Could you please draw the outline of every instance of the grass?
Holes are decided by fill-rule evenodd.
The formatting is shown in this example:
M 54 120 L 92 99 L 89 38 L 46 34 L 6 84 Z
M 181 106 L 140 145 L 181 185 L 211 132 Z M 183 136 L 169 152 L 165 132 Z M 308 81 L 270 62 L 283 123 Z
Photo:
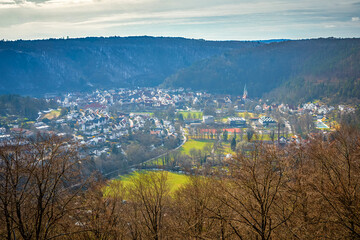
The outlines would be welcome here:
M 60 112 L 62 111 L 58 110 L 52 110 L 51 112 L 46 114 L 43 118 L 44 119 L 46 118 L 50 120 L 57 118 L 60 116 Z
M 247 112 L 241 112 L 237 114 L 239 115 L 238 116 L 246 119 L 255 117 L 258 115 L 253 113 Z
M 231 148 L 230 144 L 231 146 L 230 142 L 224 143 L 223 141 L 222 146 L 223 144 L 224 153 L 225 155 L 230 153 L 231 154 L 235 154 L 235 152 L 231 150 Z
M 224 118 L 222 118 L 221 121 L 223 123 L 227 123 L 228 122 L 228 118 L 226 117 Z
M 181 152 L 186 154 L 189 155 L 191 149 L 194 148 L 200 150 L 202 150 L 205 146 L 210 144 L 210 145 L 215 141 L 213 140 L 206 140 L 208 139 L 202 140 L 192 139 L 188 139 L 187 141 L 180 149 Z
M 155 114 L 152 112 L 130 112 L 136 115 L 147 115 L 152 116 Z
M 156 159 L 155 159 L 151 161 L 146 163 L 147 165 L 162 166 L 164 165 L 162 159 L 163 158 L 158 158 Z
M 194 148 L 198 150 L 202 150 L 206 145 L 212 145 L 214 141 L 215 140 L 207 139 L 203 140 L 193 139 L 189 138 L 185 144 L 177 151 L 179 151 L 184 154 L 189 155 L 190 155 L 190 151 L 193 147 Z M 162 166 L 163 166 L 163 162 L 162 158 L 157 158 L 152 161 L 147 163 L 147 165 Z M 170 159 L 171 162 L 174 159 Z
M 198 111 L 179 111 L 178 113 L 183 115 L 183 118 L 186 119 L 202 119 L 203 115 L 203 113 Z M 190 115 L 191 113 L 191 117 Z
M 272 140 L 270 134 L 262 134 L 257 137 L 260 139 L 266 141 L 271 141 Z M 274 136 L 274 141 L 278 139 L 278 137 L 276 133 Z
M 170 188 L 170 192 L 172 193 L 179 189 L 181 187 L 185 185 L 189 181 L 189 177 L 183 174 L 174 173 L 170 172 L 168 172 L 168 183 Z
M 183 174 L 181 174 L 165 171 L 167 175 L 167 183 L 171 194 L 173 193 L 188 182 L 189 181 L 189 177 Z M 147 174 L 150 172 L 146 171 L 143 171 L 139 172 L 135 172 L 131 174 L 122 176 L 118 179 L 112 180 L 111 182 L 113 183 L 120 180 L 125 188 L 132 185 L 132 179 L 137 178 L 139 178 L 141 174 Z M 116 184 L 112 184 L 110 183 L 108 187 L 106 187 L 104 191 L 105 195 L 110 194 L 112 193 L 110 192 L 114 192 L 111 188 L 111 186 L 116 186 Z M 160 174 L 160 172 L 155 172 L 156 174 Z

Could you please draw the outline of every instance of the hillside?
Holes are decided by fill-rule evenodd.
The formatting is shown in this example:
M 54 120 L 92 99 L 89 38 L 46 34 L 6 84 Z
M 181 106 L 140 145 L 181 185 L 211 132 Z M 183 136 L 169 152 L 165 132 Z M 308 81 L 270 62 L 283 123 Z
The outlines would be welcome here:
M 246 83 L 250 97 L 265 97 L 294 103 L 319 98 L 340 101 L 349 101 L 360 98 L 360 39 L 334 39 L 321 39 L 278 42 L 260 46 L 256 48 L 236 50 L 196 63 L 189 68 L 183 69 L 165 80 L 164 87 L 181 87 L 206 90 L 213 92 L 226 93 L 241 95 Z
M 165 78 L 183 68 L 188 67 L 198 61 L 236 49 L 246 48 L 261 45 L 257 42 L 240 42 L 232 41 L 222 42 L 186 39 L 182 38 L 129 37 L 125 38 L 115 37 L 105 38 L 59 39 L 28 41 L 0 42 L 0 94 L 7 93 L 13 93 L 31 95 L 56 92 L 84 90 L 106 87 L 133 87 L 156 86 L 163 82 Z
M 0 116 L 13 115 L 24 117 L 34 120 L 38 117 L 38 112 L 42 110 L 46 110 L 49 108 L 54 108 L 58 105 L 54 102 L 48 102 L 43 99 L 39 99 L 28 97 L 22 97 L 18 95 L 0 95 Z

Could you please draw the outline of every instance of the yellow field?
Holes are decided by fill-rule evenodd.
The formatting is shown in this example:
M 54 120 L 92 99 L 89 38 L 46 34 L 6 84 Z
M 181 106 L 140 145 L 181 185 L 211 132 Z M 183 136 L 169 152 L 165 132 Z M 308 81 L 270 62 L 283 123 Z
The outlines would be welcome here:
M 238 116 L 246 119 L 255 117 L 255 114 L 254 113 L 244 112 L 240 112 L 242 113 L 238 113 Z
M 44 119 L 46 118 L 50 120 L 57 118 L 60 116 L 60 110 L 52 110 L 51 112 L 46 114 L 43 118 Z
M 202 112 L 194 111 L 179 111 L 178 113 L 183 115 L 183 118 L 186 119 L 202 119 L 203 115 L 203 113 Z
M 140 172 L 135 172 L 131 174 L 123 176 L 122 175 L 120 179 L 112 180 L 108 186 L 104 189 L 105 195 L 113 193 L 111 192 L 116 192 L 116 190 L 110 188 L 116 186 L 118 185 L 116 184 L 112 184 L 120 181 L 123 185 L 126 192 L 126 188 L 130 186 L 130 188 L 133 183 L 132 182 L 133 180 L 138 178 L 143 174 L 147 174 L 150 172 L 146 171 L 142 171 Z M 165 174 L 167 174 L 167 184 L 170 190 L 170 193 L 173 193 L 188 182 L 189 181 L 189 177 L 183 174 L 174 173 L 170 172 L 164 171 Z M 156 174 L 160 174 L 160 172 L 155 172 Z

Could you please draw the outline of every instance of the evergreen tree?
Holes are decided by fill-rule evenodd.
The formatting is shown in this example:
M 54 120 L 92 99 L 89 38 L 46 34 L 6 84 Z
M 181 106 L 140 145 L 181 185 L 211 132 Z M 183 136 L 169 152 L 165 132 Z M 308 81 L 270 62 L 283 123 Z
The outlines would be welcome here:
M 275 133 L 273 129 L 270 133 L 270 137 L 273 142 L 274 142 L 275 137 Z
M 228 139 L 228 132 L 226 129 L 223 133 L 223 138 L 226 143 Z
M 180 113 L 178 116 L 178 118 L 180 122 L 184 122 L 184 118 L 182 114 Z
M 116 155 L 120 152 L 119 151 L 116 145 L 114 144 L 112 148 L 112 154 Z
M 236 150 L 236 141 L 235 137 L 234 137 L 231 142 L 231 150 L 234 151 Z

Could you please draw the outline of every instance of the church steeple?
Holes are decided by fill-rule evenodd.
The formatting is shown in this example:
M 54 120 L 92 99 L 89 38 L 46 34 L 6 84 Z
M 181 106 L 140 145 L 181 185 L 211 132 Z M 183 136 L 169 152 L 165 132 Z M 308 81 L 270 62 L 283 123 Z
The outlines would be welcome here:
M 243 98 L 245 100 L 247 98 L 248 94 L 246 86 L 246 83 L 244 87 Z

